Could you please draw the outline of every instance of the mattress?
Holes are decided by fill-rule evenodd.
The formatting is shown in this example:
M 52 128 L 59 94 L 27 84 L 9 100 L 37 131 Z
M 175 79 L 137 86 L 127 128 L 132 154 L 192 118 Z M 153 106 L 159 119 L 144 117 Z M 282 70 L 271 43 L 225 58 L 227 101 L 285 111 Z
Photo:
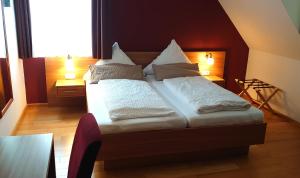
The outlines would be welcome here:
M 101 93 L 98 84 L 90 84 L 87 80 L 86 88 L 87 102 L 88 112 L 94 115 L 100 128 L 102 134 L 108 134 L 126 132 L 144 131 L 153 130 L 174 129 L 183 128 L 187 128 L 187 122 L 183 115 L 175 113 L 175 114 L 169 116 L 161 117 L 138 118 L 115 121 L 112 121 L 109 117 L 109 115 L 104 102 L 101 98 Z
M 198 127 L 217 126 L 234 125 L 263 123 L 263 119 L 264 117 L 263 112 L 256 108 L 252 106 L 248 110 L 244 111 L 222 111 L 218 112 L 201 114 L 197 112 L 195 112 L 192 108 L 188 107 L 188 104 L 181 100 L 169 91 L 162 81 L 156 81 L 153 75 L 148 75 L 146 79 L 155 90 L 166 100 L 174 107 L 175 107 L 177 111 L 184 115 L 187 120 L 189 127 Z

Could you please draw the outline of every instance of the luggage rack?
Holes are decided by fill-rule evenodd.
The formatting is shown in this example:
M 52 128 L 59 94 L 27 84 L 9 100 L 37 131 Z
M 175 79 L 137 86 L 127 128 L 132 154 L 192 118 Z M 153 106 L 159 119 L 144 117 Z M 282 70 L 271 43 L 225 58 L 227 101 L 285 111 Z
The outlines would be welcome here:
M 245 80 L 235 79 L 235 81 L 241 89 L 242 91 L 237 95 L 241 96 L 245 95 L 253 102 L 259 105 L 258 108 L 260 109 L 265 106 L 273 113 L 275 113 L 271 106 L 268 103 L 271 99 L 277 92 L 282 90 L 268 83 L 262 81 L 258 79 L 247 79 Z M 248 91 L 251 87 L 253 89 L 256 91 L 257 95 L 261 100 L 261 102 L 252 98 Z M 271 89 L 271 94 L 267 97 L 263 96 L 261 89 Z

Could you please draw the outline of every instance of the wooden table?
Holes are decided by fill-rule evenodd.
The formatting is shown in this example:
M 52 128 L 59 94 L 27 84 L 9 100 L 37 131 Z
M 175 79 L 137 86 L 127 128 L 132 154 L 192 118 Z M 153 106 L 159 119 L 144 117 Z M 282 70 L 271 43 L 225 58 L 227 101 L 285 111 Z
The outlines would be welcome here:
M 54 153 L 53 134 L 39 134 L 38 135 L 10 136 L 0 137 L 0 177 L 7 178 L 37 178 L 56 177 L 55 172 L 55 160 Z
M 57 80 L 55 85 L 57 92 L 56 92 L 58 97 L 84 97 L 85 95 L 85 84 L 84 80 L 80 80 L 76 79 L 78 80 Z

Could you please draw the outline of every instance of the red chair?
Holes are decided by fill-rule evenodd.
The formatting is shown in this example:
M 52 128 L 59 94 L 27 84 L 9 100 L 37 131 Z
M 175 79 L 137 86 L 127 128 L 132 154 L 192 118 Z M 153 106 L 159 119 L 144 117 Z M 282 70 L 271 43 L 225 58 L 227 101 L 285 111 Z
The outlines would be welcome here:
M 81 117 L 75 135 L 73 143 L 72 148 L 69 164 L 68 173 L 68 178 L 86 178 L 91 177 L 97 155 L 102 143 L 100 130 L 98 125 L 93 115 L 89 113 Z

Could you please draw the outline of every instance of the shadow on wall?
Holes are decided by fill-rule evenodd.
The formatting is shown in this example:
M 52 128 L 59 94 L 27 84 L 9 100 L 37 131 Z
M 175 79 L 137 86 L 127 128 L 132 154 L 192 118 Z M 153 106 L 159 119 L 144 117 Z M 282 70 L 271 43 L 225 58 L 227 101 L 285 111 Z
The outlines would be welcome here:
M 297 105 L 290 102 L 289 103 L 288 97 L 285 91 L 281 90 L 277 92 L 268 102 L 274 111 L 284 115 L 287 116 L 295 115 L 297 113 L 293 113 L 293 110 L 289 108 L 292 108 Z M 264 98 L 268 98 L 274 91 L 274 89 L 261 89 L 261 94 L 262 94 Z M 249 89 L 249 92 L 254 99 L 260 102 L 263 102 L 257 94 L 254 89 Z

